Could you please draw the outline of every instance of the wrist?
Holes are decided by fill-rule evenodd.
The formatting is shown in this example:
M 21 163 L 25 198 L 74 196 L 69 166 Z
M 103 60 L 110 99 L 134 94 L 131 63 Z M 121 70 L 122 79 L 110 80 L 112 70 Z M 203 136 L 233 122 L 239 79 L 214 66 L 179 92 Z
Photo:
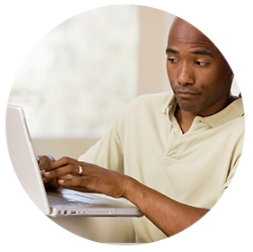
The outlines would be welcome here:
M 141 202 L 143 202 L 145 186 L 136 180 L 131 177 L 127 177 L 124 187 L 124 192 L 123 197 L 125 198 L 134 204 L 134 205 L 139 206 Z

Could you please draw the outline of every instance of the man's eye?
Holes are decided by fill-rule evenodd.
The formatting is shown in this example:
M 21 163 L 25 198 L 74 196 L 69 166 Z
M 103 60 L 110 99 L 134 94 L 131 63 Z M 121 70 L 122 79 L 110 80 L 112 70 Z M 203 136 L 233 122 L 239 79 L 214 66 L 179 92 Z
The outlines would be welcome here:
M 168 58 L 168 61 L 172 63 L 177 63 L 179 60 L 172 58 Z
M 199 61 L 195 61 L 195 64 L 199 66 L 205 66 L 209 64 L 206 62 Z

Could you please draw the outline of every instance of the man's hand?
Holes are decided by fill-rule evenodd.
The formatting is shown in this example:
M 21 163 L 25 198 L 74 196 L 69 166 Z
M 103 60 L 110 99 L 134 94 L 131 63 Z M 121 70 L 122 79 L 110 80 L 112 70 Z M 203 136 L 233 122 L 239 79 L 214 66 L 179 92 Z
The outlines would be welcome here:
M 41 174 L 42 178 L 43 181 L 46 189 L 57 189 L 61 187 L 57 182 L 57 180 L 55 179 L 49 179 L 45 177 L 45 174 L 48 168 L 49 170 L 53 162 L 55 162 L 55 159 L 53 157 L 49 156 L 37 156 L 37 159 Z
M 124 197 L 125 190 L 127 186 L 127 182 L 132 179 L 127 176 L 120 173 L 103 168 L 99 167 L 99 166 L 83 162 L 80 162 L 74 159 L 68 157 L 64 157 L 54 162 L 48 162 L 50 163 L 45 169 L 44 177 L 46 181 L 55 181 L 61 186 L 82 191 L 87 191 L 101 193 L 114 197 Z M 78 172 L 82 171 L 81 174 Z

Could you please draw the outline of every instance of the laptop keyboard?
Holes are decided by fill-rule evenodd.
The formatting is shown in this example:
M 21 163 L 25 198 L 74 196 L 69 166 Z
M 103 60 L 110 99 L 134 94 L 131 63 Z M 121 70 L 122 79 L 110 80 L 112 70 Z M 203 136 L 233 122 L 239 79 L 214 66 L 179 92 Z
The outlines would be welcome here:
M 90 204 L 89 204 L 83 200 L 76 198 L 73 199 L 73 197 L 69 198 L 65 195 L 64 196 L 64 197 L 57 195 L 47 195 L 49 203 L 52 206 L 60 206 L 65 205 L 76 207 L 90 206 Z

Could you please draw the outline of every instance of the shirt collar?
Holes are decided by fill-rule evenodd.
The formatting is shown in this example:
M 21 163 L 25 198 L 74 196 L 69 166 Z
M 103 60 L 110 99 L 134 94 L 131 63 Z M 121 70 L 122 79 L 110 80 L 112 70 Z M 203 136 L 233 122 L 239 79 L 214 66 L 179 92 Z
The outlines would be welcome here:
M 166 101 L 161 107 L 161 112 L 167 115 L 173 110 L 173 114 L 177 103 L 174 95 L 173 92 L 169 92 L 168 95 L 168 97 Z
M 234 101 L 222 110 L 215 114 L 210 116 L 204 117 L 200 117 L 202 118 L 212 127 L 217 127 L 227 122 L 236 118 L 244 116 L 244 110 L 243 105 L 242 98 L 238 98 L 238 99 Z M 177 102 L 173 93 L 174 92 L 170 92 L 167 100 L 161 107 L 161 112 L 168 116 L 174 114 L 177 103 Z
M 204 118 L 212 127 L 217 127 L 223 124 L 236 118 L 244 116 L 244 110 L 243 105 L 242 98 L 240 98 L 234 101 L 222 110 L 219 112 L 215 114 Z

